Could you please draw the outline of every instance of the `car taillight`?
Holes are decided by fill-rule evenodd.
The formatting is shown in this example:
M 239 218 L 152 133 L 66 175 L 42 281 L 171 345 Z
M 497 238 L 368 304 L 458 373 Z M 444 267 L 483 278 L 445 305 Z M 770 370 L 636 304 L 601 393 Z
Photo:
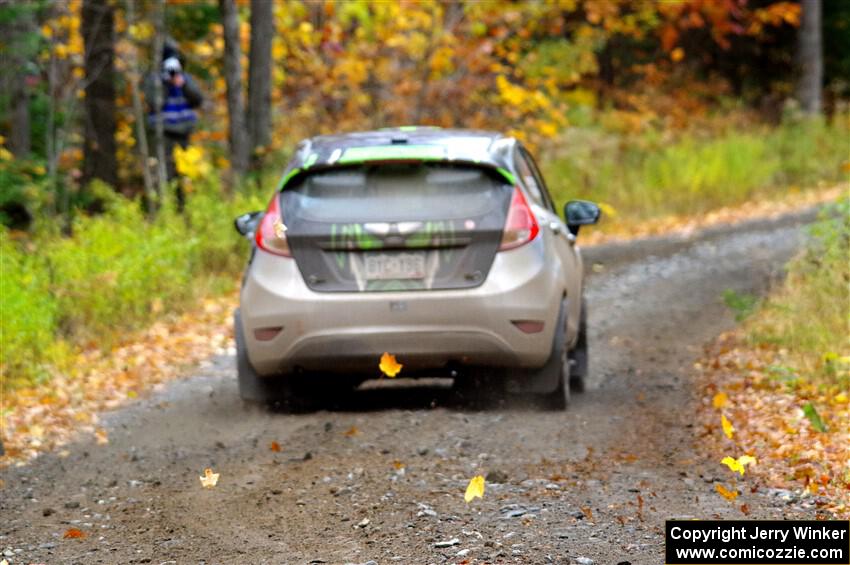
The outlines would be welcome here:
M 261 222 L 255 236 L 255 240 L 258 247 L 268 252 L 285 257 L 292 257 L 286 235 L 286 229 L 280 210 L 279 202 L 280 198 L 280 193 L 275 193 Z
M 511 200 L 501 242 L 499 248 L 500 251 L 513 249 L 523 245 L 533 240 L 539 234 L 539 225 L 519 187 L 515 187 Z

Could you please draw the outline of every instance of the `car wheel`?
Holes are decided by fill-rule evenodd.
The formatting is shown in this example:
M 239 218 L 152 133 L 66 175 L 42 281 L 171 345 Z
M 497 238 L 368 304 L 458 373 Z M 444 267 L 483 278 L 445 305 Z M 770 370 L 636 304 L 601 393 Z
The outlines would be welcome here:
M 576 392 L 584 392 L 586 388 L 586 381 L 588 373 L 588 352 L 587 329 L 587 309 L 585 300 L 582 298 L 582 303 L 577 342 L 569 354 L 570 362 L 570 377 L 569 381 L 571 389 Z
M 540 371 L 556 375 L 555 379 L 557 384 L 554 390 L 541 396 L 544 404 L 549 410 L 565 410 L 569 404 L 571 395 L 570 386 L 570 364 L 566 342 L 566 304 L 561 307 L 561 314 L 558 319 L 558 325 L 553 342 L 553 349 L 548 361 Z

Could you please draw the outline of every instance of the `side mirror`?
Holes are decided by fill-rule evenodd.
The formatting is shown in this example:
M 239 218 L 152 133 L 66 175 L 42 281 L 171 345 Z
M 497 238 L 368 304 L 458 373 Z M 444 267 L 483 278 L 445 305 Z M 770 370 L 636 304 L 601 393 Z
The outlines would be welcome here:
M 234 219 L 234 227 L 239 234 L 249 239 L 253 238 L 257 225 L 263 214 L 263 211 L 253 211 L 239 216 Z
M 581 200 L 573 200 L 566 203 L 564 210 L 564 215 L 567 226 L 570 232 L 574 235 L 578 234 L 580 226 L 594 224 L 598 222 L 601 212 L 598 206 L 592 202 Z

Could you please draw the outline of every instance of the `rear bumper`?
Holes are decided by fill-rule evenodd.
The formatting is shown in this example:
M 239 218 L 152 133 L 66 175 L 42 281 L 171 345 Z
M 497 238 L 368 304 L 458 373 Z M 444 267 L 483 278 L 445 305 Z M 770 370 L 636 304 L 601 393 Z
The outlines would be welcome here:
M 457 290 L 388 292 L 317 293 L 307 287 L 294 261 L 258 251 L 248 271 L 241 293 L 241 316 L 249 360 L 260 375 L 270 375 L 298 369 L 330 371 L 377 370 L 378 358 L 385 352 L 393 353 L 408 370 L 442 367 L 449 363 L 529 368 L 542 366 L 550 354 L 559 305 L 564 292 L 561 274 L 547 268 L 543 260 L 543 246 L 539 239 L 528 246 L 497 254 L 487 280 L 478 288 Z M 542 332 L 527 335 L 512 324 L 510 320 L 540 320 L 546 322 Z M 270 341 L 257 340 L 254 333 L 256 329 L 281 326 L 283 330 Z

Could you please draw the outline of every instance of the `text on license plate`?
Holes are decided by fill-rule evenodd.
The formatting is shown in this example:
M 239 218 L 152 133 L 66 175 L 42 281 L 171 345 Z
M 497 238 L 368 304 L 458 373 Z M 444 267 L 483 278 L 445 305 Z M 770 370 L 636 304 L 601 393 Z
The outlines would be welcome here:
M 420 279 L 425 277 L 425 253 L 405 253 L 387 254 L 379 253 L 366 255 L 365 264 L 366 278 L 370 280 L 403 279 Z

